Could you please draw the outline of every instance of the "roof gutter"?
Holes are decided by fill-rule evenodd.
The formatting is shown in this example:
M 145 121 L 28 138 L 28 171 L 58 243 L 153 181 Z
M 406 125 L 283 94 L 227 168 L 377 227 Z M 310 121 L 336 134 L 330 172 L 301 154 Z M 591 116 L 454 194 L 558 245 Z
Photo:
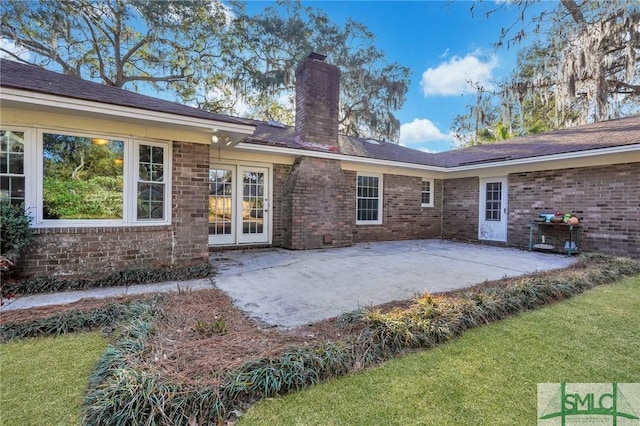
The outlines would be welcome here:
M 448 172 L 457 172 L 473 170 L 529 164 L 544 162 L 574 159 L 591 157 L 600 155 L 615 154 L 634 152 L 640 152 L 640 144 L 632 144 L 612 147 L 570 152 L 550 155 L 525 158 L 486 163 L 475 163 L 471 165 L 458 166 L 445 169 Z
M 254 132 L 256 126 L 246 124 L 230 123 L 213 119 L 207 119 L 154 111 L 137 108 L 59 96 L 24 90 L 2 87 L 0 94 L 0 100 L 11 101 L 24 104 L 69 109 L 69 110 L 87 112 L 115 117 L 128 118 L 139 120 L 199 128 L 208 132 L 214 132 L 218 131 L 239 133 L 249 135 Z
M 311 157 L 353 162 L 358 163 L 406 168 L 410 169 L 451 173 L 483 169 L 487 169 L 562 160 L 584 158 L 600 155 L 640 152 L 640 144 L 627 145 L 581 151 L 518 159 L 487 163 L 478 163 L 471 165 L 448 167 L 435 166 L 378 159 L 345 155 L 337 153 L 307 150 L 284 147 L 277 147 L 266 145 L 258 145 L 245 142 L 241 142 L 236 147 L 243 150 L 258 152 L 298 156 L 302 155 Z
M 309 157 L 353 162 L 357 163 L 407 168 L 418 170 L 444 172 L 449 171 L 443 167 L 394 161 L 363 157 L 353 156 L 336 153 L 319 151 L 280 147 L 276 147 L 267 145 L 257 145 L 245 142 L 241 142 L 235 147 L 244 150 L 258 152 L 298 156 L 303 155 Z

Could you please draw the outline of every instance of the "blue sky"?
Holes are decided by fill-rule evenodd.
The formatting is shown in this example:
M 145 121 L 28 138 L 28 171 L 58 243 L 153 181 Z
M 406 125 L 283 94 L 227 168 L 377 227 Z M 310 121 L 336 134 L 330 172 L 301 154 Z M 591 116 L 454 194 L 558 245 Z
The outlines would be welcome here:
M 430 152 L 444 151 L 456 147 L 450 132 L 455 116 L 464 113 L 466 106 L 475 102 L 475 93 L 466 82 L 469 80 L 479 82 L 488 89 L 493 83 L 510 74 L 515 65 L 518 46 L 510 49 L 502 48 L 496 49 L 492 46 L 499 38 L 502 27 L 517 23 L 521 11 L 507 0 L 488 0 L 480 2 L 460 1 L 437 1 L 417 0 L 413 1 L 353 0 L 349 1 L 318 0 L 301 2 L 305 5 L 323 10 L 333 22 L 343 23 L 350 18 L 365 25 L 375 36 L 375 45 L 386 53 L 388 62 L 396 62 L 411 69 L 411 83 L 404 106 L 395 114 L 401 123 L 400 144 Z M 247 13 L 259 13 L 269 6 L 276 6 L 274 1 L 248 0 Z M 555 8 L 558 2 L 542 1 L 534 6 L 528 16 L 541 10 Z M 487 18 L 484 12 L 500 7 L 498 11 Z M 473 17 L 469 9 L 473 4 L 475 9 Z M 2 39 L 3 44 L 10 43 Z M 163 96 L 155 92 L 154 96 Z
M 394 61 L 411 69 L 411 84 L 404 107 L 395 114 L 402 124 L 400 142 L 409 147 L 435 152 L 451 149 L 454 144 L 450 136 L 450 129 L 455 115 L 465 112 L 465 105 L 475 102 L 475 96 L 465 82 L 469 79 L 482 82 L 487 87 L 502 76 L 509 75 L 515 64 L 517 50 L 503 48 L 496 50 L 492 45 L 499 39 L 501 28 L 517 21 L 520 10 L 503 1 L 476 2 L 474 16 L 469 12 L 473 3 L 468 1 L 303 1 L 303 5 L 321 9 L 334 21 L 342 23 L 349 17 L 365 25 L 376 36 L 375 45 L 385 52 L 389 61 Z M 259 12 L 267 6 L 274 6 L 274 1 L 250 1 L 247 10 L 252 13 Z M 500 11 L 486 19 L 484 12 L 500 6 Z M 554 2 L 538 4 L 537 9 L 556 7 Z

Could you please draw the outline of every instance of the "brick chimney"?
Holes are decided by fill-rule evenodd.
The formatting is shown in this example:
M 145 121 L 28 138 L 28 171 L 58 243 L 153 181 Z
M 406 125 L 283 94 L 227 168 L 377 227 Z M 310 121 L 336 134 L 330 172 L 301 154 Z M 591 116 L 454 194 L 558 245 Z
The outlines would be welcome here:
M 295 137 L 297 142 L 309 148 L 322 150 L 337 151 L 338 141 L 339 99 L 340 69 L 325 62 L 326 56 L 312 52 L 298 67 L 296 71 L 296 102 Z

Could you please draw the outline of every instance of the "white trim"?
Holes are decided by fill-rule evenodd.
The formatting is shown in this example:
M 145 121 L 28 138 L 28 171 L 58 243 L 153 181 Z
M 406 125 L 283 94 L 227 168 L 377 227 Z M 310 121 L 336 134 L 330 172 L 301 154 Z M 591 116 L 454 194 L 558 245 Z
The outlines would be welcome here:
M 640 151 L 640 144 L 627 145 L 581 151 L 571 152 L 541 156 L 495 162 L 475 163 L 472 165 L 458 166 L 447 169 L 446 171 L 453 172 L 481 169 L 539 163 L 544 162 L 591 157 L 595 156 Z
M 25 135 L 25 151 L 25 171 L 28 164 L 35 164 L 35 171 L 26 174 L 25 189 L 25 204 L 31 211 L 33 219 L 32 228 L 74 228 L 160 226 L 170 225 L 172 221 L 172 144 L 167 141 L 163 142 L 154 140 L 134 139 L 112 135 L 105 133 L 61 130 L 53 128 L 26 128 Z M 123 168 L 123 204 L 122 219 L 103 220 L 77 219 L 43 219 L 43 182 L 44 178 L 43 143 L 43 133 L 62 134 L 72 136 L 91 138 L 107 138 L 123 142 L 124 163 Z M 140 144 L 156 146 L 162 146 L 165 150 L 164 167 L 165 191 L 164 220 L 137 220 L 137 204 L 138 148 Z M 2 129 L 19 129 L 9 126 L 2 125 Z
M 428 203 L 422 203 L 421 201 L 421 207 L 424 208 L 430 208 L 434 207 L 434 179 L 422 178 L 421 183 L 421 190 L 420 195 L 422 201 L 422 195 L 424 192 L 423 190 L 424 186 L 423 182 L 429 182 L 430 184 L 429 197 L 430 202 Z
M 399 167 L 412 169 L 450 173 L 472 170 L 502 167 L 517 165 L 531 164 L 561 160 L 584 158 L 602 155 L 632 152 L 640 151 L 640 144 L 635 144 L 557 154 L 496 162 L 476 163 L 470 165 L 450 167 L 432 166 L 419 164 L 377 159 L 365 157 L 360 157 L 328 152 L 306 150 L 284 147 L 277 147 L 266 145 L 257 145 L 245 142 L 241 142 L 235 147 L 243 150 L 299 156 L 304 156 L 353 162 L 357 163 Z
M 327 152 L 268 146 L 256 145 L 245 142 L 241 142 L 235 147 L 243 150 L 261 152 L 281 154 L 319 158 L 353 162 L 357 163 L 409 168 L 410 169 L 427 170 L 432 171 L 445 172 L 449 169 L 437 166 L 431 166 L 387 160 L 373 159 L 374 158 L 352 156 L 341 154 Z
M 237 246 L 263 244 L 271 245 L 273 240 L 273 193 L 274 189 L 273 180 L 273 163 L 264 163 L 252 161 L 224 162 L 217 162 L 212 158 L 209 167 L 211 169 L 225 168 L 233 170 L 232 189 L 232 234 L 233 238 L 230 242 L 226 239 L 216 240 L 214 235 L 209 235 L 209 246 Z M 266 171 L 267 199 L 266 207 L 267 219 L 264 226 L 268 228 L 266 232 L 267 241 L 250 241 L 242 238 L 242 231 L 241 208 L 238 206 L 241 204 L 242 194 L 241 190 L 242 186 L 240 169 L 262 169 Z
M 250 135 L 254 132 L 256 126 L 242 124 L 230 123 L 213 119 L 206 119 L 154 111 L 145 109 L 84 100 L 17 89 L 3 87 L 0 99 L 28 104 L 61 108 L 116 117 L 123 117 L 160 123 L 201 128 L 213 133 L 217 131 L 232 132 Z
M 384 182 L 384 175 L 378 173 L 358 172 L 356 178 L 355 210 L 356 218 L 356 225 L 383 225 L 383 204 Z M 378 178 L 378 220 L 357 220 L 358 210 L 358 177 L 362 177 L 373 177 Z
M 172 215 L 172 157 L 172 148 L 173 144 L 167 143 L 135 139 L 131 142 L 133 153 L 133 157 L 134 163 L 133 167 L 125 167 L 129 173 L 133 172 L 134 178 L 130 180 L 133 182 L 133 193 L 135 201 L 129 210 L 130 214 L 131 222 L 143 224 L 170 224 Z M 137 213 L 138 191 L 138 183 L 140 183 L 139 168 L 140 159 L 139 158 L 139 145 L 154 146 L 163 148 L 163 178 L 164 192 L 163 219 L 137 219 Z M 124 201 L 126 208 L 129 199 Z

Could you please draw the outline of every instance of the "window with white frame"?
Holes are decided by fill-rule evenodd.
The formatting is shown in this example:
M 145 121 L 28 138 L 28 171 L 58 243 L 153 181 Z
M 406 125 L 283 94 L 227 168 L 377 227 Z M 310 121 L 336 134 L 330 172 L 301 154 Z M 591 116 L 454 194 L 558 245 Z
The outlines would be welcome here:
M 382 176 L 375 174 L 357 174 L 356 220 L 356 224 L 382 224 Z
M 2 184 L 2 197 L 8 196 L 17 201 L 21 186 L 26 207 L 30 210 L 36 227 L 57 226 L 96 226 L 150 224 L 167 224 L 170 219 L 170 144 L 161 142 L 143 141 L 100 134 L 86 134 L 46 129 L 26 128 L 22 131 L 3 128 L 0 132 L 0 161 Z M 9 139 L 16 139 L 15 134 L 23 138 L 22 174 L 27 178 L 20 181 L 17 148 L 10 146 Z
M 48 220 L 122 220 L 124 203 L 124 142 L 120 140 L 49 132 L 42 132 L 42 218 Z
M 25 145 L 24 141 L 25 137 L 25 132 L 21 131 L 0 130 L 0 199 L 10 200 L 11 204 L 18 205 L 25 203 L 25 173 L 24 169 Z
M 137 205 L 137 220 L 144 220 L 164 219 L 166 202 L 165 204 L 166 184 L 165 165 L 166 151 L 165 147 L 161 145 L 155 145 L 139 143 L 138 148 L 138 162 Z
M 421 207 L 433 207 L 433 180 L 422 180 L 421 201 Z

